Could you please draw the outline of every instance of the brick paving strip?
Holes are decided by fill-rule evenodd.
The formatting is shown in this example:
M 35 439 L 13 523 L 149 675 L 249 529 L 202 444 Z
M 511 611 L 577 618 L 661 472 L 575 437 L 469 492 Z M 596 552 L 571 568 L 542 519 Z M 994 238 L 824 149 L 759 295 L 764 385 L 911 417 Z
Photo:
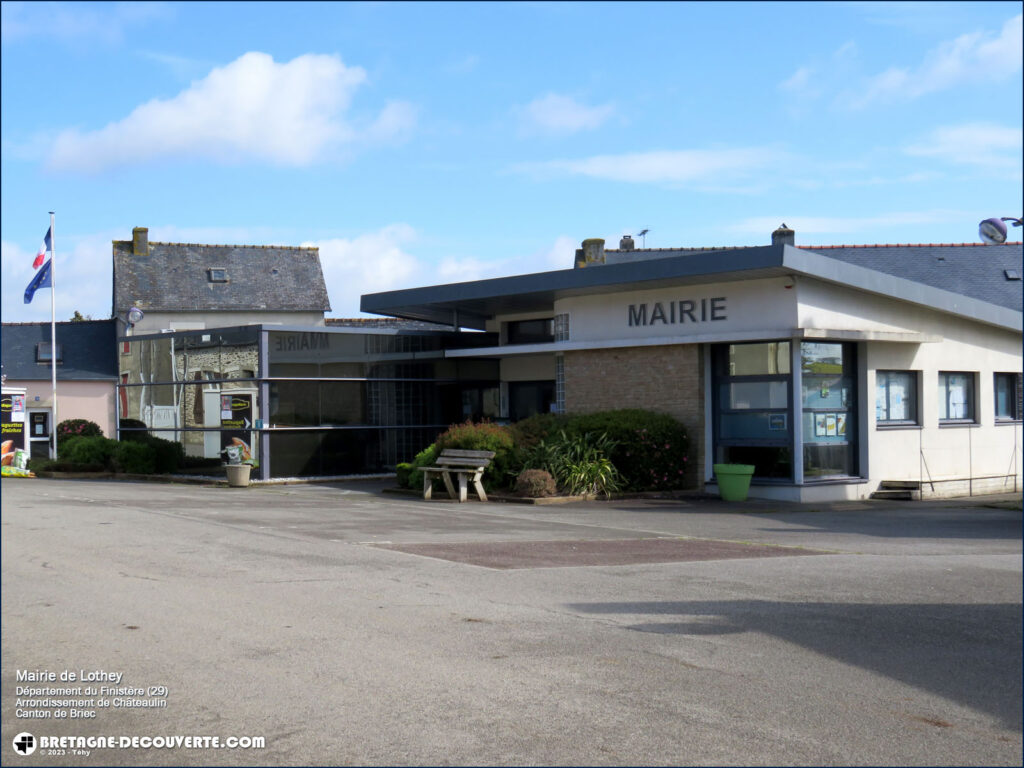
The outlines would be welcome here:
M 401 544 L 377 544 L 373 546 L 394 551 L 496 569 L 517 569 L 586 566 L 604 566 L 734 559 L 833 554 L 827 551 L 706 539 L 676 538 L 645 538 L 618 540 L 525 541 Z

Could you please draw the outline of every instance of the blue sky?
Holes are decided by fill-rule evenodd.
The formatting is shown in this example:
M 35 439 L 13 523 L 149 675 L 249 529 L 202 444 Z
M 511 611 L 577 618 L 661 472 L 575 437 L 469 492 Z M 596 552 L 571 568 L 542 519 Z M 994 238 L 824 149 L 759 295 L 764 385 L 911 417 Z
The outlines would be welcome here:
M 582 238 L 605 237 L 611 246 L 646 227 L 648 247 L 763 245 L 782 221 L 796 230 L 797 244 L 976 241 L 981 218 L 1022 214 L 1022 3 L 366 3 L 2 3 L 1 115 L 2 321 L 49 320 L 48 290 L 26 306 L 21 298 L 51 210 L 56 211 L 57 319 L 79 311 L 98 319 L 111 313 L 111 240 L 130 238 L 132 226 L 148 226 L 152 241 L 319 245 L 334 316 L 357 316 L 362 293 L 569 267 Z

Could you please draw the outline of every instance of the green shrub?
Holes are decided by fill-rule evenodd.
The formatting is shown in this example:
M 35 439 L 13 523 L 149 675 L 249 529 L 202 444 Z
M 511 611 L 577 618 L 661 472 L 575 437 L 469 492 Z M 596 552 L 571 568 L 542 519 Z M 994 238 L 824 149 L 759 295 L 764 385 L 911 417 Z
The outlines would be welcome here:
M 608 457 L 620 474 L 622 489 L 636 491 L 678 489 L 684 487 L 686 466 L 688 461 L 688 439 L 685 427 L 671 416 L 640 409 L 625 409 L 572 416 L 565 430 L 570 434 L 591 433 L 606 434 L 615 444 Z
M 103 430 L 95 423 L 85 419 L 69 419 L 59 423 L 57 427 L 57 436 L 58 450 L 61 443 L 66 440 L 73 437 L 92 437 L 103 436 Z
M 610 497 L 612 492 L 619 490 L 620 486 L 619 482 L 620 474 L 609 458 L 605 456 L 596 457 L 569 462 L 564 466 L 562 482 L 572 495 L 584 494 L 591 495 L 603 494 L 606 498 Z
M 130 431 L 133 430 L 144 430 L 148 429 L 147 425 L 142 421 L 137 419 L 123 418 L 119 420 L 119 428 L 126 431 L 121 433 L 120 440 L 131 439 L 133 436 L 144 433 Z
M 147 431 L 133 431 L 139 429 L 146 430 L 145 422 L 133 419 L 120 419 L 120 426 L 122 430 L 120 434 L 121 440 L 140 443 L 149 447 L 153 455 L 154 472 L 158 474 L 167 474 L 176 472 L 185 466 L 185 460 L 184 449 L 181 443 L 161 438 L 154 435 Z M 214 462 L 218 467 L 222 462 L 217 458 Z
M 184 465 L 184 449 L 180 443 L 149 435 L 142 443 L 148 446 L 153 454 L 154 472 L 158 474 L 167 474 L 176 472 Z
M 515 490 L 522 495 L 529 498 L 538 498 L 552 496 L 557 492 L 556 482 L 549 472 L 539 469 L 525 469 L 517 477 L 515 483 Z
M 565 429 L 568 422 L 572 417 L 561 414 L 547 413 L 538 413 L 513 424 L 510 428 L 516 448 L 520 450 L 529 450 L 545 439 L 556 434 L 561 430 Z
M 39 458 L 35 459 L 30 459 L 28 469 L 36 473 L 45 472 L 74 472 L 78 473 L 95 472 L 97 473 L 109 471 L 109 468 L 101 464 L 79 464 L 64 460 L 51 460 L 47 458 Z
M 423 489 L 423 473 L 419 471 L 420 467 L 434 465 L 439 452 L 436 444 L 432 444 L 415 456 L 412 462 L 400 465 L 396 469 L 401 486 L 415 490 Z M 407 466 L 407 470 L 402 468 Z
M 115 443 L 117 447 L 114 457 L 116 467 L 119 471 L 131 474 L 153 474 L 156 469 L 155 452 L 151 445 L 135 441 L 123 441 Z
M 63 445 L 58 446 L 58 458 L 75 464 L 88 465 L 86 464 L 100 465 L 106 468 L 110 468 L 118 442 L 101 436 L 77 436 L 66 439 Z
M 485 471 L 482 480 L 485 488 L 508 488 L 515 473 L 512 470 L 514 457 L 513 452 L 514 444 L 512 434 L 508 428 L 489 422 L 475 423 L 468 421 L 461 424 L 453 425 L 439 436 L 435 444 L 439 452 L 447 448 L 484 451 L 493 451 L 495 455 Z
M 571 495 L 603 493 L 606 497 L 620 488 L 620 475 L 610 458 L 617 444 L 604 433 L 598 434 L 594 433 L 568 434 L 563 428 L 557 434 L 546 438 L 524 453 L 525 466 L 530 469 L 548 471 Z

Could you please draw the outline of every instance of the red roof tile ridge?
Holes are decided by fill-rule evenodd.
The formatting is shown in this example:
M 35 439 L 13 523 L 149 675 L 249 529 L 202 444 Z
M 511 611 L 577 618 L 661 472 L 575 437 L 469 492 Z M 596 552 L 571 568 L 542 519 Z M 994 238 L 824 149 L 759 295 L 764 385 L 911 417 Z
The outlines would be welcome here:
M 318 250 L 318 246 L 265 245 L 227 244 L 215 244 L 203 243 L 156 241 L 150 240 L 148 245 L 179 246 L 209 248 L 235 248 L 258 249 L 301 250 L 307 250 L 309 251 Z M 119 241 L 130 244 L 132 241 Z
M 965 243 L 931 243 L 861 244 L 817 245 L 798 245 L 797 248 L 811 250 L 841 249 L 852 248 L 889 248 L 893 247 L 908 248 L 949 247 L 991 247 L 989 244 L 977 242 L 969 242 Z M 1021 245 L 1022 241 L 1008 241 L 1001 245 Z

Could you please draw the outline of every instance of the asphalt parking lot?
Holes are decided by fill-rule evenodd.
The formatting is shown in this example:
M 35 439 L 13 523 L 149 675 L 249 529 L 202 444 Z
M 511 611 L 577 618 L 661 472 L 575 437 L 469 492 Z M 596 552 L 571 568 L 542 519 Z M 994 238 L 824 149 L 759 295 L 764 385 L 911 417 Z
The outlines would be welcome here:
M 627 499 L 553 506 L 434 502 L 384 493 L 380 482 L 232 488 L 133 482 L 5 479 L 2 484 L 2 695 L 3 765 L 1022 765 L 1022 538 L 1020 496 L 925 503 L 856 502 L 811 506 L 764 502 L 729 504 L 713 499 Z M 85 686 L 58 680 L 72 673 L 144 690 L 119 697 L 165 706 L 102 707 L 83 690 L 83 717 L 26 716 L 62 707 L 18 704 L 18 686 Z M 261 737 L 263 749 L 135 745 L 17 756 L 13 744 L 20 733 L 98 738 Z M 25 682 L 29 672 L 57 675 L 56 683 Z

